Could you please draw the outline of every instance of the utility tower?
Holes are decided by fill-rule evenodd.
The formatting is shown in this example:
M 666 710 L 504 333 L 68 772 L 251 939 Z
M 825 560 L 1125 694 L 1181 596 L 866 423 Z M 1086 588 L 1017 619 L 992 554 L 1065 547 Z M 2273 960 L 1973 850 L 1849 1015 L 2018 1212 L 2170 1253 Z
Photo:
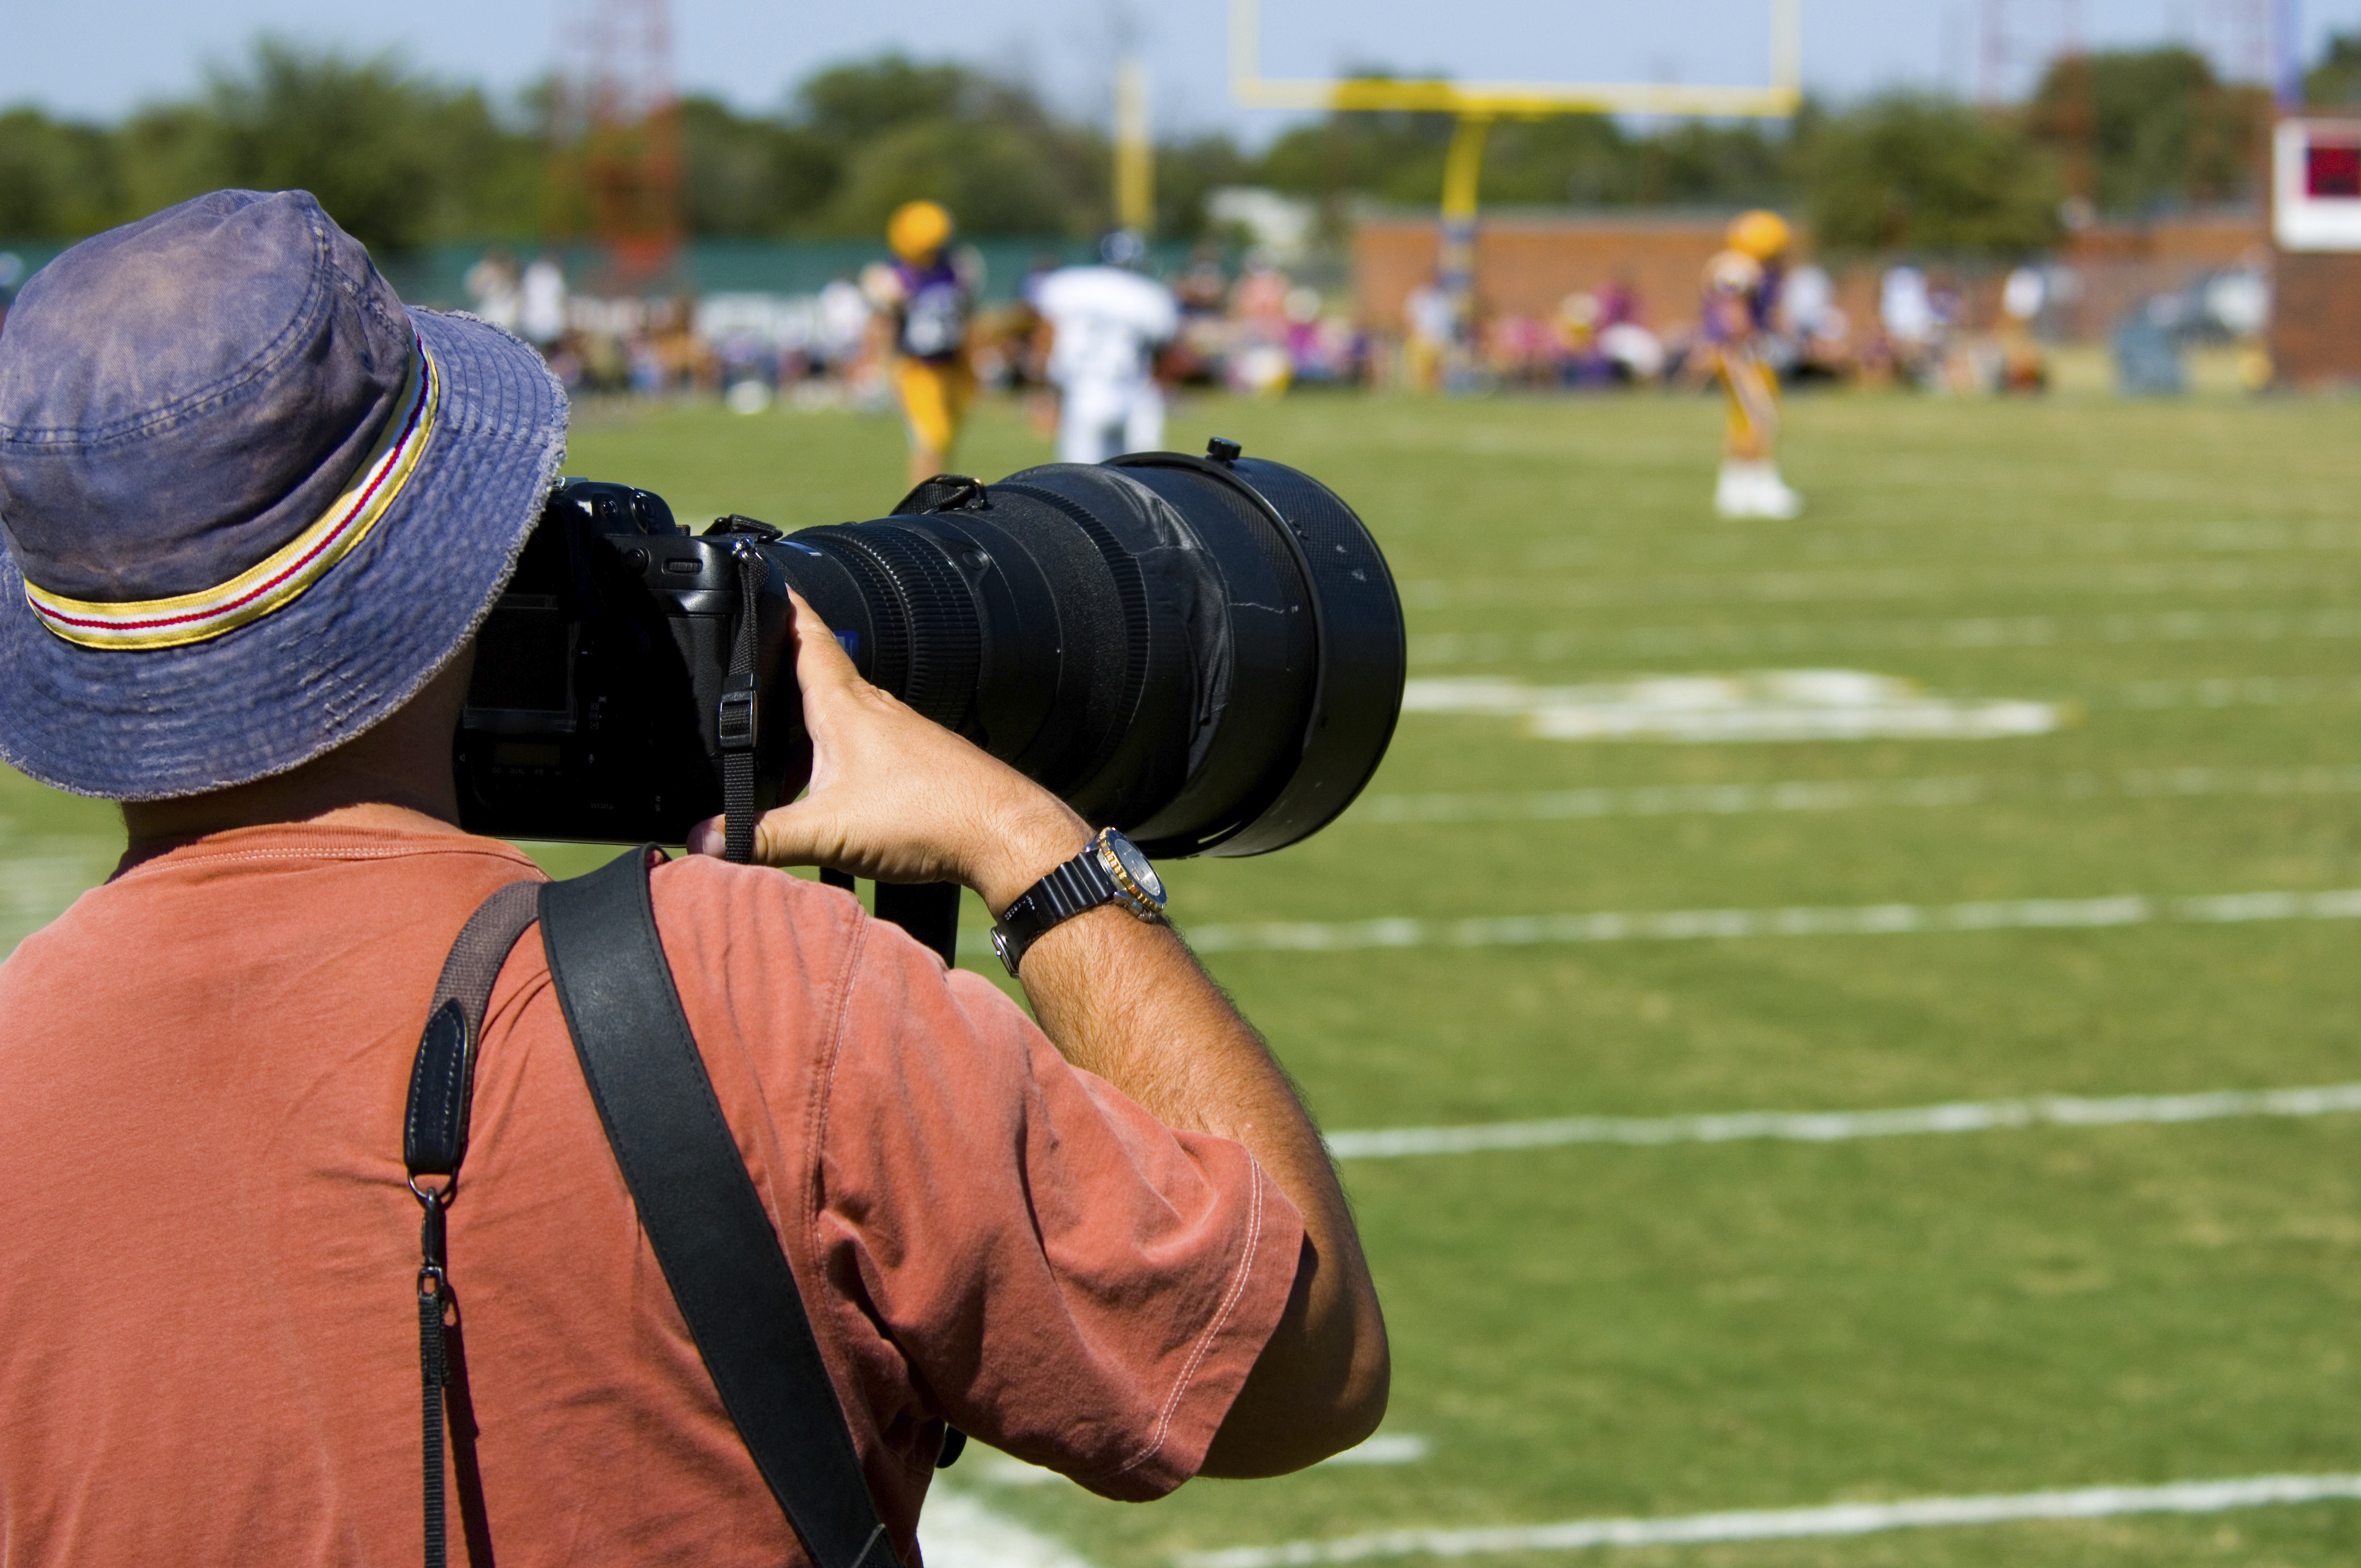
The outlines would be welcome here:
M 588 238 L 602 248 L 609 275 L 600 282 L 616 292 L 637 292 L 671 282 L 681 243 L 679 140 L 667 0 L 558 0 L 557 67 L 551 84 L 549 234 L 559 242 Z
M 2029 91 L 2046 71 L 2059 93 L 2052 127 L 2066 145 L 2068 187 L 2076 213 L 2087 214 L 2096 196 L 2093 84 L 2085 36 L 2083 0 L 2043 0 L 2039 5 L 2019 0 L 1981 0 L 1978 99 L 1985 108 L 1997 111 L 2009 102 L 2019 66 L 2032 65 L 2040 68 L 2023 83 Z

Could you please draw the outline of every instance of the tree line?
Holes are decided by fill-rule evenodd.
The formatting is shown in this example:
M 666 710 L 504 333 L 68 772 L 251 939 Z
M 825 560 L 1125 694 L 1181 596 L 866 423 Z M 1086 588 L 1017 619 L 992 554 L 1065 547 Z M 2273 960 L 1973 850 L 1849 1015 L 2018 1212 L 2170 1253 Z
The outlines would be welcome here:
M 1693 122 L 1646 127 L 1593 115 L 1499 123 L 1485 155 L 1485 202 L 1592 207 L 1772 204 L 1806 214 L 1827 248 L 2010 256 L 2052 245 L 2079 209 L 2115 216 L 2251 196 L 2260 177 L 2268 101 L 2260 88 L 2223 82 L 2198 52 L 2174 46 L 2055 61 L 2026 101 L 1995 111 L 1922 91 L 1888 93 L 1837 108 L 1816 103 L 1784 124 Z M 71 240 L 219 186 L 309 189 L 357 237 L 394 252 L 449 240 L 532 241 L 566 203 L 550 186 L 545 88 L 506 102 L 410 71 L 394 56 L 355 58 L 262 39 L 239 67 L 212 72 L 196 93 L 98 125 L 20 107 L 0 112 L 0 238 Z M 1053 111 L 1030 86 L 967 66 L 888 55 L 824 69 L 793 87 L 775 114 L 748 114 L 708 96 L 678 104 L 683 222 L 693 236 L 873 237 L 895 205 L 920 195 L 945 201 L 974 236 L 1088 236 L 1108 226 L 1111 150 L 1103 129 Z M 1205 235 L 1207 193 L 1223 185 L 1263 185 L 1318 202 L 1333 232 L 1360 202 L 1430 205 L 1438 199 L 1452 122 L 1435 115 L 1344 114 L 1300 124 L 1255 151 L 1219 133 L 1167 141 L 1157 149 L 1158 231 L 1172 237 Z M 2361 34 L 2335 38 L 2307 80 L 2314 103 L 2361 102 Z

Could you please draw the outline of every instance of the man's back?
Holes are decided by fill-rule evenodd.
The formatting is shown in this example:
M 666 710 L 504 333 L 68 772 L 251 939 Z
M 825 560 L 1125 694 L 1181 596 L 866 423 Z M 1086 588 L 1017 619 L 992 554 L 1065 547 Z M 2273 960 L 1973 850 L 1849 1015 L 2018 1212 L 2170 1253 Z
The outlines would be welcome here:
M 0 1557 L 8 1562 L 405 1562 L 418 1553 L 417 1207 L 402 1184 L 401 1114 L 427 996 L 448 943 L 484 894 L 537 872 L 506 846 L 450 832 L 289 827 L 228 832 L 132 868 L 22 946 L 0 974 L 0 1314 L 12 1332 L 0 1350 Z M 787 1248 L 881 1510 L 906 1560 L 944 1415 L 1115 1496 L 1157 1496 L 1191 1473 L 1286 1301 L 1301 1233 L 1292 1209 L 1235 1144 L 1167 1131 L 1097 1080 L 1068 1069 L 1016 1009 L 975 976 L 954 976 L 841 895 L 772 873 L 690 860 L 658 870 L 659 926 L 719 1097 Z M 536 932 L 526 935 L 492 992 L 450 1244 L 489 1537 L 504 1563 L 585 1560 L 777 1563 L 801 1555 L 725 1416 L 638 1226 L 565 1034 Z M 475 1510 L 462 1465 L 452 1518 Z

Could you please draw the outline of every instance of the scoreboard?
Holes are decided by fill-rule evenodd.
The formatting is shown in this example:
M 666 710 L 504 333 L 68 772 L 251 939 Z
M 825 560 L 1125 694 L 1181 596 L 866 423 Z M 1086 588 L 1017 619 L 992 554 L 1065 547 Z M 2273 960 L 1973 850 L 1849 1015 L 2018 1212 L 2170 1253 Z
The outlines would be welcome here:
M 2361 118 L 2292 116 L 2279 120 L 2273 128 L 2270 230 L 2275 256 L 2270 353 L 2277 380 L 2292 386 L 2361 388 Z
M 2273 169 L 2273 228 L 2279 249 L 2289 251 L 2361 251 L 2361 120 L 2288 118 L 2275 126 Z

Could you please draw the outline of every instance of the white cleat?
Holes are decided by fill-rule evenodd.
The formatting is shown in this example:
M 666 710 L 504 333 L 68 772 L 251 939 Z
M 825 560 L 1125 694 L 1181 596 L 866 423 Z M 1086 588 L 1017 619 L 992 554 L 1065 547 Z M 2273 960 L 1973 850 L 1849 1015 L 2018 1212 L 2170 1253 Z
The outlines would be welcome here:
M 1719 516 L 1729 519 L 1754 518 L 1784 521 L 1800 515 L 1804 498 L 1784 484 L 1773 463 L 1726 461 L 1722 466 L 1715 495 L 1715 510 Z
M 1744 465 L 1726 462 L 1721 466 L 1714 498 L 1714 510 L 1724 519 L 1740 519 L 1752 516 L 1752 497 Z
M 1757 482 L 1755 516 L 1784 521 L 1797 517 L 1803 509 L 1804 499 L 1798 492 L 1785 485 L 1773 466 L 1766 463 L 1761 466 Z

